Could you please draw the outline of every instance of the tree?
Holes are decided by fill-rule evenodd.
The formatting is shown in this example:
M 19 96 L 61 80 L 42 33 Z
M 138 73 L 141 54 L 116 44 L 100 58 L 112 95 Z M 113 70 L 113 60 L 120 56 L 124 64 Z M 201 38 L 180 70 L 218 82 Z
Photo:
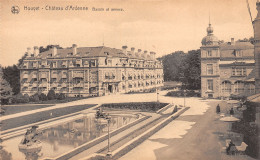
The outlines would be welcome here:
M 4 78 L 3 71 L 2 67 L 0 65 L 0 92 L 1 104 L 8 104 L 10 100 L 11 99 L 13 94 L 12 89 L 9 84 Z
M 163 64 L 164 72 L 164 80 L 167 81 L 177 81 L 182 82 L 183 86 L 182 88 L 185 89 L 200 89 L 201 85 L 200 74 L 201 70 L 200 65 L 200 50 L 190 50 L 192 51 L 188 51 L 188 53 L 184 53 L 183 51 L 178 51 L 167 55 L 157 59 L 162 60 Z
M 14 95 L 18 94 L 20 91 L 20 72 L 17 66 L 15 65 L 11 66 L 10 66 L 3 68 L 4 78 L 5 79 L 7 80 L 10 85 L 11 89 L 12 87 L 12 93 L 13 91 Z
M 188 52 L 188 55 L 185 61 L 187 64 L 186 69 L 185 67 L 186 73 L 185 71 L 186 75 L 185 77 L 187 81 L 187 89 L 191 89 L 193 90 L 200 89 L 201 87 L 201 65 L 200 54 L 200 50 L 193 50 Z
M 51 91 L 50 89 L 47 95 L 48 100 L 52 100 L 55 99 L 56 95 L 55 96 L 55 92 L 52 88 Z
M 179 69 L 183 64 L 183 60 L 185 59 L 186 55 L 183 51 L 177 51 L 167 55 L 157 59 L 162 60 L 164 72 L 164 80 L 167 81 L 180 81 L 180 75 L 181 73 Z
M 63 48 L 58 45 L 48 45 L 45 47 L 41 46 L 39 49 L 39 53 L 41 53 L 49 50 L 55 46 L 57 49 L 61 49 Z

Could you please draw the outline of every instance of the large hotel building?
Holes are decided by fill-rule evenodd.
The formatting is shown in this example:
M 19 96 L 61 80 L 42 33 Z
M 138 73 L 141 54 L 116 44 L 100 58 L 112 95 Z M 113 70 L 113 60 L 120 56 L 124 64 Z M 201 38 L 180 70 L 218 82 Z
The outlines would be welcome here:
M 25 59 L 20 69 L 21 94 L 25 94 L 32 95 L 38 92 L 47 94 L 49 90 L 53 89 L 57 93 L 63 93 L 69 96 L 100 96 L 115 93 L 119 93 L 138 92 L 160 87 L 163 85 L 163 72 L 162 63 L 155 59 L 155 52 L 149 52 L 138 49 L 136 52 L 134 47 L 129 51 L 127 50 L 127 46 L 123 46 L 122 49 L 109 48 L 104 46 L 96 47 L 82 47 L 78 48 L 75 44 L 71 48 L 59 49 L 55 47 L 47 51 L 39 53 L 39 48 L 35 46 L 32 54 L 29 47 L 27 51 L 29 56 Z

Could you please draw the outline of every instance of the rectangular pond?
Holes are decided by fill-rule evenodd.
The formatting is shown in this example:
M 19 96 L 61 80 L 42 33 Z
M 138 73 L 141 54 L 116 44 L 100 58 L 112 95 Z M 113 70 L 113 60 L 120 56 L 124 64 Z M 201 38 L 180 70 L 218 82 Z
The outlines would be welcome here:
M 23 135 L 6 140 L 2 143 L 4 147 L 3 150 L 6 154 L 11 156 L 13 160 L 17 160 L 32 159 L 34 160 L 48 158 L 46 157 L 52 158 L 56 157 L 69 151 L 81 145 L 101 136 L 107 134 L 108 129 L 108 125 L 107 120 L 103 119 L 96 119 L 94 113 L 92 114 L 82 115 L 82 118 L 78 118 L 71 121 L 62 123 L 58 125 L 54 126 L 48 128 L 43 130 L 41 135 L 37 137 L 41 142 L 42 147 L 40 150 L 34 151 L 23 150 L 19 150 L 18 146 L 24 136 Z M 136 120 L 139 118 L 139 115 L 131 114 L 115 114 L 111 113 L 110 130 L 111 131 L 115 130 Z

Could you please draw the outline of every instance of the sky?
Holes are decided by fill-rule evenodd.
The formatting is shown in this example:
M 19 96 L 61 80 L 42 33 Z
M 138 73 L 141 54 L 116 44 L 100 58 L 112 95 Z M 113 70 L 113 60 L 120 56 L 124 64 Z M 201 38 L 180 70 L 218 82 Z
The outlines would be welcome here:
M 90 47 L 103 45 L 114 48 L 120 48 L 124 45 L 127 45 L 129 50 L 132 47 L 143 50 L 156 51 L 156 58 L 176 51 L 186 51 L 200 48 L 202 38 L 207 34 L 206 29 L 210 20 L 213 27 L 215 36 L 220 40 L 228 41 L 232 38 L 239 39 L 248 38 L 253 36 L 253 29 L 248 10 L 246 0 L 62 0 L 46 0 L 42 2 L 39 0 L 0 0 L 1 13 L 0 24 L 0 65 L 5 66 L 16 64 L 26 51 L 28 47 L 41 46 L 46 46 L 49 44 L 59 45 L 65 48 L 76 44 L 80 47 Z M 253 20 L 256 16 L 256 0 L 248 0 L 252 14 Z M 88 10 L 74 11 L 76 10 L 65 10 L 67 6 L 80 7 L 88 7 Z M 11 11 L 12 6 L 19 6 L 19 14 L 13 14 Z M 47 10 L 48 6 L 62 8 L 64 10 Z M 105 11 L 92 11 L 93 8 L 104 8 Z M 122 11 L 111 11 L 112 7 L 122 9 Z M 28 10 L 29 7 L 39 8 L 39 10 Z M 107 7 L 111 10 L 106 11 Z

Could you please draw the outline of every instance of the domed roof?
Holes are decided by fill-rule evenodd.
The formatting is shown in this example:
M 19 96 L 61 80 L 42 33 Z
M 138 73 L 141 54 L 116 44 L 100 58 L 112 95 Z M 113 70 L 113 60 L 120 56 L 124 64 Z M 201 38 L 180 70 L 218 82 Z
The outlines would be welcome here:
M 214 37 L 213 31 L 214 31 L 212 26 L 211 25 L 210 23 L 209 26 L 207 28 L 207 36 L 204 37 L 201 42 L 203 46 L 204 45 L 218 45 L 219 40 L 218 39 L 215 35 Z

